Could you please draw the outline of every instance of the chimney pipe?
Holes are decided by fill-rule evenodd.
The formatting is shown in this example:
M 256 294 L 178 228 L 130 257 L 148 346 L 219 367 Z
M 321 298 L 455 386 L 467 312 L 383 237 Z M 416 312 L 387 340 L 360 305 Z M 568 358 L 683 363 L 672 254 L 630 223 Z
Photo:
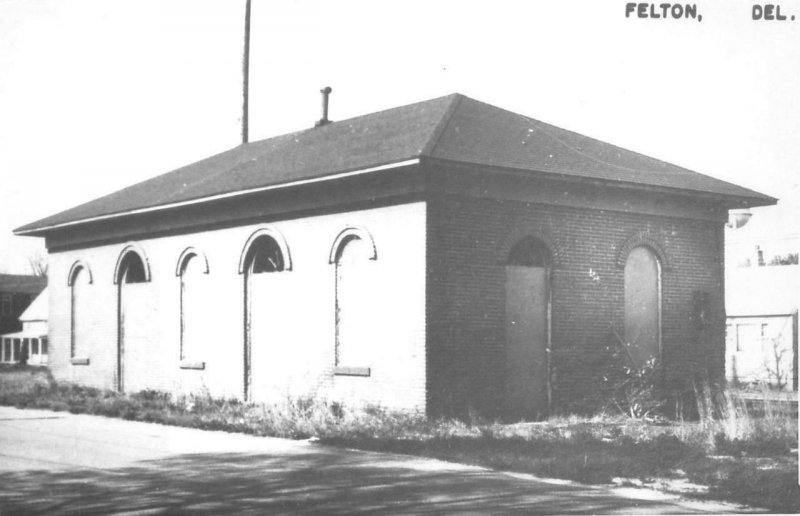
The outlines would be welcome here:
M 329 96 L 332 91 L 332 88 L 328 86 L 320 90 L 322 94 L 322 116 L 320 120 L 315 123 L 315 127 L 319 127 L 330 123 L 331 122 L 328 118 L 328 112 Z

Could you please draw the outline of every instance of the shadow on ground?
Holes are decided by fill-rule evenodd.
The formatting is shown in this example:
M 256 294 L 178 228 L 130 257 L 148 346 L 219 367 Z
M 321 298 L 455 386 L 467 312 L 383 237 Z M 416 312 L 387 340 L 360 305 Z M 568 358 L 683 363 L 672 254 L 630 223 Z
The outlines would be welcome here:
M 444 471 L 428 466 L 422 460 L 418 465 L 396 462 L 376 454 L 352 456 L 324 448 L 311 448 L 308 453 L 290 457 L 267 454 L 193 454 L 137 463 L 136 467 L 58 471 L 23 471 L 0 473 L 0 514 L 104 514 L 120 512 L 175 513 L 249 513 L 266 514 L 289 513 L 349 514 L 360 512 L 375 514 L 506 513 L 543 514 L 566 513 L 684 513 L 687 509 L 660 501 L 624 500 L 607 491 L 535 482 L 472 468 L 456 468 Z

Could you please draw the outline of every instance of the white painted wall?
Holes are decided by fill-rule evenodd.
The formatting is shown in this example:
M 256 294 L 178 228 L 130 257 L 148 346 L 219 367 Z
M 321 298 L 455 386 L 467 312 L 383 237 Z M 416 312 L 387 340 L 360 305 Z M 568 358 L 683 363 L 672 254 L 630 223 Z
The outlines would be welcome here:
M 136 387 L 179 393 L 207 393 L 217 397 L 241 397 L 243 382 L 244 276 L 237 273 L 240 257 L 248 237 L 259 228 L 269 227 L 281 233 L 289 246 L 293 270 L 275 274 L 272 288 L 281 308 L 269 340 L 254 343 L 253 358 L 253 399 L 267 401 L 307 395 L 356 402 L 370 402 L 398 408 L 425 409 L 425 330 L 426 204 L 420 202 L 408 204 L 137 241 L 150 266 L 151 282 L 144 287 L 151 302 L 148 326 L 138 328 L 140 349 L 125 355 L 138 357 Z M 53 253 L 49 256 L 50 294 L 50 364 L 56 379 L 111 389 L 115 387 L 117 344 L 117 286 L 113 282 L 115 263 L 125 243 Z M 372 234 L 378 251 L 375 266 L 376 287 L 369 322 L 376 336 L 367 359 L 371 377 L 346 377 L 333 375 L 335 335 L 335 267 L 327 260 L 335 238 L 345 227 L 361 226 Z M 203 370 L 180 369 L 180 278 L 175 275 L 179 255 L 190 245 L 206 254 L 209 266 L 208 289 L 212 296 L 212 323 L 206 326 L 202 356 L 191 357 L 206 362 Z M 87 263 L 92 273 L 93 311 L 89 318 L 88 366 L 70 364 L 70 290 L 66 282 L 71 265 L 79 258 Z

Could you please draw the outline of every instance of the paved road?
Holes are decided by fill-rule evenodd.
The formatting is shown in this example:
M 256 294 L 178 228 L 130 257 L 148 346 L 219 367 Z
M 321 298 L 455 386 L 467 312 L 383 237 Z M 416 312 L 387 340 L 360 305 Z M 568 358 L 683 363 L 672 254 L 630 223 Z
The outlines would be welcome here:
M 735 506 L 687 501 L 645 490 L 596 488 L 432 460 L 396 455 L 345 450 L 310 443 L 171 427 L 90 416 L 0 407 L 0 514 L 60 514 L 163 513 L 340 514 L 367 513 L 390 514 L 601 514 L 727 513 L 737 510 Z

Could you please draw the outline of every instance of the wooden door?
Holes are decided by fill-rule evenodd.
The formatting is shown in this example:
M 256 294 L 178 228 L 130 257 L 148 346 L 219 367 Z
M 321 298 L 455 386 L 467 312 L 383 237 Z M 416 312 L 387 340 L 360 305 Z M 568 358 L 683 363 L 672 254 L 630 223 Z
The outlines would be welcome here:
M 547 361 L 548 329 L 548 273 L 545 267 L 507 266 L 506 271 L 506 398 L 508 414 L 515 417 L 538 418 L 546 416 L 547 412 L 548 366 Z

